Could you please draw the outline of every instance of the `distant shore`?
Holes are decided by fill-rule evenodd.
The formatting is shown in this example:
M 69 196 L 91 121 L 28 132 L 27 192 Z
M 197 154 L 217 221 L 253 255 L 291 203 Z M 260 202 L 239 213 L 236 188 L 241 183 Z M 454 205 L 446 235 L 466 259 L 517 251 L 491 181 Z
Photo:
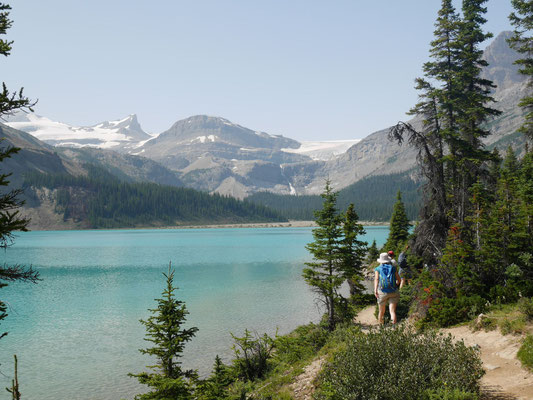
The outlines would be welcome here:
M 286 227 L 315 227 L 316 225 L 315 221 L 309 221 L 291 220 L 287 222 L 276 222 L 254 223 L 219 224 L 195 225 L 182 225 L 165 227 L 167 229 L 202 229 L 225 228 L 263 228 Z M 365 226 L 387 226 L 390 224 L 385 222 L 365 221 L 361 221 L 360 223 Z
M 287 222 L 266 222 L 244 223 L 197 224 L 181 224 L 162 226 L 142 226 L 132 227 L 110 228 L 85 228 L 78 223 L 66 222 L 63 221 L 59 222 L 48 216 L 42 216 L 27 213 L 23 214 L 31 220 L 29 227 L 29 231 L 72 230 L 100 230 L 147 229 L 202 229 L 245 228 L 271 228 L 294 227 L 298 228 L 303 227 L 316 227 L 315 221 L 310 221 L 290 220 Z M 359 222 L 365 226 L 389 226 L 388 222 L 364 221 Z

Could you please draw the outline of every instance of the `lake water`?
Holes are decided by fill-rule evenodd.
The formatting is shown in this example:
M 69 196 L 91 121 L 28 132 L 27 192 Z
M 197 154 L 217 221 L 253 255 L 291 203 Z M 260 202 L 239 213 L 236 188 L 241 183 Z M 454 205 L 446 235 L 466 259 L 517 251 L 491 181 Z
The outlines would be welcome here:
M 208 374 L 217 353 L 228 363 L 232 356 L 230 332 L 242 337 L 245 328 L 270 335 L 287 333 L 299 325 L 319 320 L 321 312 L 317 307 L 315 297 L 301 277 L 301 270 L 310 257 L 304 246 L 312 240 L 312 228 L 238 228 L 232 229 L 59 231 L 20 233 L 13 246 L 2 253 L 1 263 L 31 265 L 40 272 L 42 281 L 35 285 L 27 283 L 13 283 L 0 291 L 1 298 L 9 303 L 9 315 L 0 326 L 0 331 L 10 333 L 0 341 L 0 399 L 11 399 L 10 394 L 2 389 L 10 384 L 13 373 L 13 353 L 18 357 L 21 394 L 24 399 L 56 400 L 93 399 L 104 400 L 129 399 L 144 389 L 126 374 L 141 372 L 151 360 L 137 351 L 150 345 L 143 340 L 145 330 L 138 320 L 149 316 L 147 309 L 155 306 L 154 298 L 159 298 L 165 282 L 162 273 L 167 271 L 169 260 L 175 268 L 175 285 L 179 287 L 176 296 L 185 302 L 189 311 L 188 325 L 200 328 L 196 337 L 187 344 L 183 359 L 185 367 L 198 369 L 201 374 Z M 388 232 L 388 227 L 367 227 L 366 240 L 384 244 Z

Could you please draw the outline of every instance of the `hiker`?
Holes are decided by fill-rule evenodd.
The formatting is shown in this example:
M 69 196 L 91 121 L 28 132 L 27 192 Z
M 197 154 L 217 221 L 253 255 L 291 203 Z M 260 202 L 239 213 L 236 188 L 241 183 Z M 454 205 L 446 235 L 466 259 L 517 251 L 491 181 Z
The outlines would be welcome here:
M 394 254 L 395 255 L 393 251 L 388 251 L 388 253 L 387 253 L 391 259 L 391 264 L 397 267 L 398 267 L 398 263 L 397 262 L 394 258 Z
M 409 265 L 407 261 L 407 250 L 409 249 L 409 245 L 407 244 L 404 249 L 400 254 L 398 258 L 399 274 L 402 280 L 403 280 L 408 284 L 410 285 L 413 277 L 413 274 Z
M 397 324 L 396 308 L 400 298 L 399 291 L 403 286 L 404 282 L 400 277 L 397 269 L 391 262 L 392 260 L 388 253 L 381 253 L 380 258 L 376 260 L 381 264 L 375 268 L 374 291 L 379 307 L 379 313 L 378 320 L 380 324 L 384 324 L 384 316 L 387 303 L 389 304 L 389 310 L 393 324 Z

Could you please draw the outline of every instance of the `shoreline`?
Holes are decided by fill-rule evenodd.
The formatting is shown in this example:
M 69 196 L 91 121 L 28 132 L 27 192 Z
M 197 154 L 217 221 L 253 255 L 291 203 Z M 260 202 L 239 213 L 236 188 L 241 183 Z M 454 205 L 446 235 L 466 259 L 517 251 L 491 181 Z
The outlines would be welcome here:
M 287 222 L 276 222 L 254 223 L 217 224 L 197 225 L 184 225 L 172 226 L 161 228 L 154 228 L 157 229 L 206 229 L 229 228 L 267 228 L 290 227 L 317 227 L 315 221 L 310 221 L 290 220 Z M 388 226 L 390 223 L 383 222 L 361 221 L 360 223 L 364 226 Z M 141 229 L 151 229 L 149 228 L 138 228 Z
M 110 228 L 84 228 L 76 225 L 60 226 L 53 224 L 46 226 L 48 227 L 31 226 L 30 222 L 29 231 L 59 231 L 82 230 L 90 231 L 111 230 L 131 230 L 154 229 L 221 229 L 244 228 L 290 228 L 317 227 L 315 221 L 290 220 L 287 222 L 262 222 L 240 223 L 203 224 L 195 225 L 191 224 L 160 226 L 142 226 L 132 227 Z M 358 222 L 366 227 L 375 226 L 389 226 L 389 222 L 363 221 Z

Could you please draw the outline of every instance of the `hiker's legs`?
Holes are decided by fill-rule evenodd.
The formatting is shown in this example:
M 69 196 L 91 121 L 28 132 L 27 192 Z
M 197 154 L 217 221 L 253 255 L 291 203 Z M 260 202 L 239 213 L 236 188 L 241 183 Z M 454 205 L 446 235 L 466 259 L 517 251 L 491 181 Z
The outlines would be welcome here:
M 384 304 L 379 304 L 379 311 L 378 318 L 379 324 L 384 324 L 384 316 L 386 308 L 386 302 L 382 303 Z
M 391 317 L 392 323 L 395 324 L 397 323 L 397 319 L 396 312 L 397 303 L 390 303 L 389 306 L 389 310 Z

